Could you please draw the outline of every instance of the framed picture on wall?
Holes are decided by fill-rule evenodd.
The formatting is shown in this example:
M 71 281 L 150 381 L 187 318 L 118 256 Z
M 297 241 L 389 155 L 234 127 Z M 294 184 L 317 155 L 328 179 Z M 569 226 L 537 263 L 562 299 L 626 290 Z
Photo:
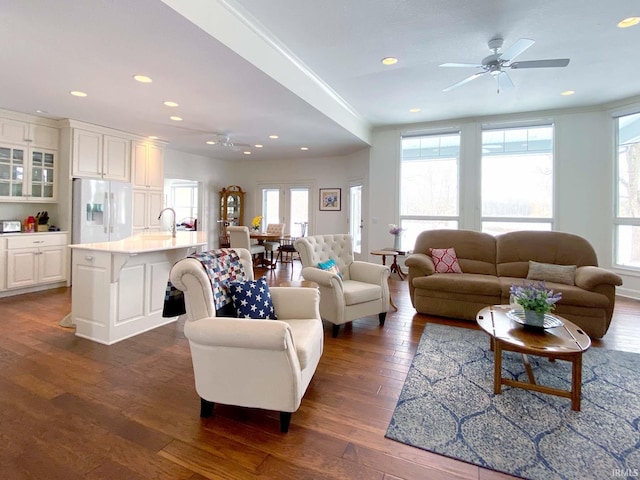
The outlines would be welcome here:
M 341 211 L 341 188 L 320 188 L 320 211 Z

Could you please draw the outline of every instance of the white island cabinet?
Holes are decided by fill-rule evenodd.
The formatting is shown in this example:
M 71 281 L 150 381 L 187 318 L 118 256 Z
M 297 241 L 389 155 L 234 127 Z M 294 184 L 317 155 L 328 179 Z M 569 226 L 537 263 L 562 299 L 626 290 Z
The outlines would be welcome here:
M 101 343 L 109 345 L 174 321 L 178 318 L 163 318 L 162 313 L 165 293 L 171 267 L 174 263 L 192 253 L 203 250 L 207 243 L 205 232 L 177 232 L 177 237 L 173 238 L 168 234 L 137 235 L 120 241 L 69 245 L 73 252 L 72 269 L 72 310 L 68 320 L 76 326 L 76 335 Z

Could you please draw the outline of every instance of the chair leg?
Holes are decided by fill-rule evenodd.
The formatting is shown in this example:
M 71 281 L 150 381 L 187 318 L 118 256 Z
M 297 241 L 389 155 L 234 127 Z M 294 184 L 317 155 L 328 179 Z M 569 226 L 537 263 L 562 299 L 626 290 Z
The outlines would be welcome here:
M 201 404 L 200 417 L 203 418 L 207 418 L 211 416 L 213 412 L 214 406 L 214 402 L 210 402 L 202 398 L 201 399 Z
M 379 322 L 380 326 L 384 326 L 385 321 L 387 313 L 388 312 L 383 312 L 379 313 Z
M 340 326 L 341 325 L 333 324 L 332 329 L 332 337 L 335 338 L 337 337 L 339 332 Z
M 291 412 L 280 412 L 280 429 L 282 433 L 287 433 L 289 428 L 290 423 L 292 414 Z

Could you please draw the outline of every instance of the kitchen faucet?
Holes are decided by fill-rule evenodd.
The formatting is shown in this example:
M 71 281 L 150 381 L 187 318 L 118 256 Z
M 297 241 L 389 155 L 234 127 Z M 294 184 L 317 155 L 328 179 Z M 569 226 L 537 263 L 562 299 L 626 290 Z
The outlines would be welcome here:
M 172 208 L 164 208 L 160 213 L 158 217 L 158 220 L 160 220 L 164 212 L 168 210 L 169 211 L 173 214 L 172 217 L 171 229 L 171 233 L 173 238 L 176 238 L 176 213 L 174 209 Z

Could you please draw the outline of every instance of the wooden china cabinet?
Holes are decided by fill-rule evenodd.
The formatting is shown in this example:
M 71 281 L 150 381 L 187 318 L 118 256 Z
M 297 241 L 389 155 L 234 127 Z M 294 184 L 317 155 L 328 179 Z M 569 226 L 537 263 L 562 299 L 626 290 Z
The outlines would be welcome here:
M 220 231 L 220 247 L 228 246 L 228 237 L 226 229 L 227 226 L 238 226 L 244 224 L 244 197 L 245 193 L 242 188 L 236 185 L 222 188 L 220 192 L 220 221 L 221 226 Z

